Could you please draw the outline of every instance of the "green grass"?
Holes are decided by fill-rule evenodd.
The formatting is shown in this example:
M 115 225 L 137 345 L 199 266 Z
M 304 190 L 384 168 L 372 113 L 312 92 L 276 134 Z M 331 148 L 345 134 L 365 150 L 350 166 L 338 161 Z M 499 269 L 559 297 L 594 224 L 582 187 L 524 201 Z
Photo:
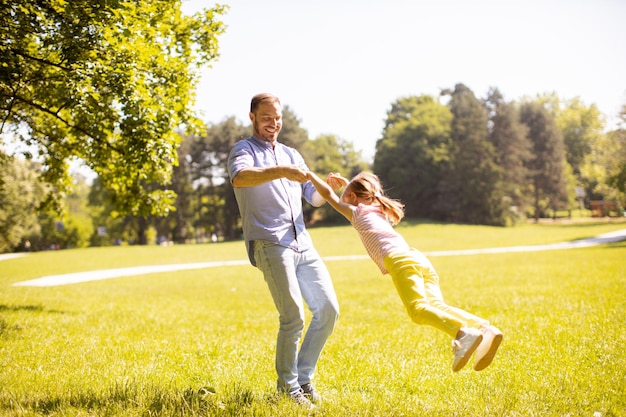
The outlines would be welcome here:
M 307 414 L 275 394 L 274 349 L 278 318 L 261 274 L 249 265 L 154 274 L 46 288 L 11 286 L 16 282 L 52 274 L 128 266 L 246 258 L 242 241 L 192 246 L 100 248 L 37 253 L 22 258 L 0 261 L 0 416 L 283 416 Z M 538 252 L 431 257 L 440 274 L 445 301 L 489 319 L 505 332 L 505 339 L 493 364 L 483 372 L 473 372 L 470 366 L 458 373 L 451 372 L 450 337 L 432 328 L 415 325 L 409 320 L 388 276 L 381 276 L 372 261 L 328 261 L 341 305 L 341 319 L 320 360 L 316 383 L 326 402 L 314 412 L 319 416 L 567 416 L 626 416 L 626 363 L 624 321 L 626 310 L 626 241 L 592 248 Z M 400 229 L 410 242 L 423 251 L 551 243 L 587 237 L 626 227 L 625 223 L 544 224 L 505 228 L 416 223 L 408 221 Z M 364 253 L 355 231 L 346 226 L 311 229 L 312 236 L 322 256 Z M 205 386 L 216 393 L 198 393 Z

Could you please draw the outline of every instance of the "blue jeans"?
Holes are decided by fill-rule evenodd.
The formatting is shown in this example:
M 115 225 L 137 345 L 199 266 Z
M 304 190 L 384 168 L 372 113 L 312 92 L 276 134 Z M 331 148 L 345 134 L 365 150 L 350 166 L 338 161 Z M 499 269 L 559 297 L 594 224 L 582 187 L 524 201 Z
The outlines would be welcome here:
M 257 266 L 263 273 L 279 315 L 279 330 L 277 339 L 276 354 L 277 388 L 281 391 L 292 393 L 300 389 L 300 385 L 311 382 L 317 362 L 325 344 L 333 330 L 339 314 L 338 300 L 328 270 L 316 250 L 312 248 L 300 253 L 289 248 L 263 241 L 255 241 L 254 246 L 254 255 Z M 299 350 L 298 346 L 301 339 L 305 324 L 304 301 L 313 315 Z

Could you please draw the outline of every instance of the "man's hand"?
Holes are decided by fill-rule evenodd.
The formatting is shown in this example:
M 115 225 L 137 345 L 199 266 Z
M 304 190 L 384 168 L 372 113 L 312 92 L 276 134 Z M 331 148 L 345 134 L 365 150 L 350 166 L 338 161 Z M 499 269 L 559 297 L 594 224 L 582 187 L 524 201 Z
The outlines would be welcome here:
M 286 166 L 280 167 L 284 170 L 283 177 L 289 180 L 301 183 L 308 181 L 308 170 L 303 167 L 292 165 L 288 165 L 290 166 Z

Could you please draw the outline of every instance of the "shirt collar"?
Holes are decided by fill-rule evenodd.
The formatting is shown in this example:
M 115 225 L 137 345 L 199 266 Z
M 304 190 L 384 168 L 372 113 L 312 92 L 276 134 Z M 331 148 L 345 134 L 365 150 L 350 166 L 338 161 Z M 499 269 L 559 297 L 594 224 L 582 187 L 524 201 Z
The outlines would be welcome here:
M 272 148 L 272 146 L 270 142 L 263 140 L 259 138 L 252 134 L 251 139 L 254 141 L 260 146 L 263 147 L 270 149 Z M 277 144 L 278 142 L 274 143 Z

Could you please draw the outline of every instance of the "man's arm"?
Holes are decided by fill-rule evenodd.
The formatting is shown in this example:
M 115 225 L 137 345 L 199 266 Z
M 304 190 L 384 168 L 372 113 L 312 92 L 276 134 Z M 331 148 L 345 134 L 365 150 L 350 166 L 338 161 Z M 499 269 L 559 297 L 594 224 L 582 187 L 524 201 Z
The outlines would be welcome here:
M 233 187 L 240 188 L 256 186 L 273 180 L 283 178 L 300 183 L 306 182 L 308 180 L 307 175 L 307 170 L 301 167 L 293 165 L 287 165 L 283 166 L 261 167 L 253 167 L 245 168 L 238 172 L 232 181 Z

